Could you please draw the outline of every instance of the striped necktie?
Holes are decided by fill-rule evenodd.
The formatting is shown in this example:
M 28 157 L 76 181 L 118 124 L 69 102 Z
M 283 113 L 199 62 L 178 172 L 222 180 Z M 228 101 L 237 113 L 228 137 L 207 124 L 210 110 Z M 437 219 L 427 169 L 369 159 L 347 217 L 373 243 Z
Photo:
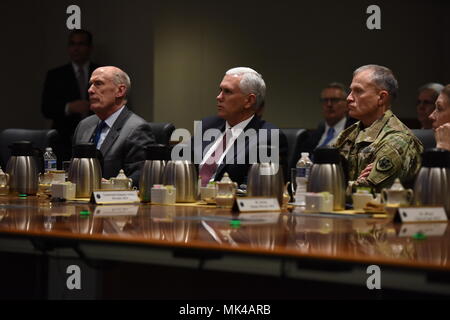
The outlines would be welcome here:
M 204 187 L 206 186 L 215 172 L 218 166 L 218 163 L 222 154 L 223 154 L 227 147 L 227 141 L 229 137 L 228 131 L 225 131 L 221 143 L 219 143 L 215 151 L 211 153 L 210 157 L 205 161 L 200 170 L 199 174 L 201 178 L 201 186 Z

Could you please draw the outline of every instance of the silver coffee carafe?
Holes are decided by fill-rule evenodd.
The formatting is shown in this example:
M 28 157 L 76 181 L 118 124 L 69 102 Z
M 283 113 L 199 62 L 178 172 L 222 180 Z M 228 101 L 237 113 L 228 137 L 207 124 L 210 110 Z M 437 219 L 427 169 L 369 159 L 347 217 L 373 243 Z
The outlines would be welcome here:
M 273 197 L 277 198 L 281 207 L 283 203 L 284 181 L 282 169 L 280 166 L 273 163 L 254 163 L 250 168 L 248 173 L 247 188 L 247 195 L 250 197 L 260 196 L 267 197 Z
M 197 171 L 195 165 L 190 162 L 186 160 L 172 160 L 168 161 L 164 169 L 163 180 L 163 185 L 171 185 L 175 186 L 176 190 L 176 202 L 196 202 L 198 193 L 198 178 Z
M 415 194 L 414 201 L 416 205 L 420 206 L 425 205 L 440 206 L 444 206 L 448 215 L 450 212 L 450 152 L 442 149 L 427 149 L 422 155 L 422 166 L 416 178 L 414 189 Z
M 319 148 L 314 151 L 314 163 L 311 169 L 307 187 L 307 192 L 330 192 L 334 197 L 334 203 L 333 210 L 345 210 L 345 180 L 343 170 L 341 164 L 341 160 L 339 150 L 331 147 L 322 147 L 324 148 Z
M 31 195 L 35 195 L 38 190 L 38 171 L 36 161 L 34 155 L 34 150 L 31 142 L 27 141 L 19 141 L 14 143 L 10 146 L 11 150 L 11 156 L 7 164 L 6 171 L 9 176 L 10 190 L 11 193 L 15 193 Z
M 142 169 L 140 177 L 139 190 L 139 197 L 142 202 L 151 202 L 151 190 L 154 184 L 161 184 L 163 180 L 164 169 L 168 160 L 170 159 L 170 151 L 168 146 L 162 145 L 152 145 L 147 148 L 146 153 L 146 160 Z
M 86 198 L 90 197 L 92 192 L 100 189 L 102 175 L 100 163 L 97 157 L 97 150 L 94 144 L 90 143 L 80 144 L 73 147 L 73 153 L 68 174 L 68 180 L 75 184 L 76 184 L 76 198 Z

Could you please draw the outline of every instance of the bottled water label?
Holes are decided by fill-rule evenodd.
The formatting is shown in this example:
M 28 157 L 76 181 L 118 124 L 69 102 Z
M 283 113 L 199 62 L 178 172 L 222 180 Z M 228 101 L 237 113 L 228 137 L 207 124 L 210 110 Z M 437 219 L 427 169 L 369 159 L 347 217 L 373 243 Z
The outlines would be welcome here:
M 56 170 L 57 166 L 57 160 L 45 160 L 44 163 L 45 170 L 46 172 L 50 170 Z
M 307 177 L 305 178 L 309 177 L 310 172 L 310 168 L 308 167 L 304 167 L 302 168 L 297 168 L 297 177 Z

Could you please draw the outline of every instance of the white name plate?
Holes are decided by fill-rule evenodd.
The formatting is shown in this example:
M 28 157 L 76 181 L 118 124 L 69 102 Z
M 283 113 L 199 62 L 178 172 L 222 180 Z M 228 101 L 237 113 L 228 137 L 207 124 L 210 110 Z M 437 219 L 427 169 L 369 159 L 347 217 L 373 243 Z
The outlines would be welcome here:
M 398 210 L 398 215 L 402 222 L 431 222 L 446 221 L 448 220 L 445 211 L 443 207 L 416 207 L 404 208 L 400 207 Z
M 140 201 L 138 195 L 138 191 L 134 190 L 130 191 L 94 191 L 91 198 L 91 202 L 98 204 L 112 204 L 139 203 Z
M 264 224 L 276 224 L 279 220 L 280 214 L 282 213 L 278 212 L 262 212 L 258 213 L 248 213 L 241 216 L 238 216 L 238 219 L 241 220 L 241 224 L 243 225 Z
M 279 203 L 277 199 L 275 198 L 251 197 L 247 197 L 245 198 L 236 198 L 236 202 L 238 210 L 242 213 L 249 212 L 281 211 Z
M 398 236 L 401 237 L 408 237 L 413 236 L 419 233 L 421 233 L 427 236 L 440 236 L 444 235 L 447 228 L 447 223 L 421 223 L 419 224 L 409 223 L 401 226 Z
M 94 215 L 97 216 L 136 216 L 138 211 L 139 207 L 138 205 L 125 205 L 127 206 L 119 205 L 115 205 L 111 206 L 99 206 L 95 208 Z

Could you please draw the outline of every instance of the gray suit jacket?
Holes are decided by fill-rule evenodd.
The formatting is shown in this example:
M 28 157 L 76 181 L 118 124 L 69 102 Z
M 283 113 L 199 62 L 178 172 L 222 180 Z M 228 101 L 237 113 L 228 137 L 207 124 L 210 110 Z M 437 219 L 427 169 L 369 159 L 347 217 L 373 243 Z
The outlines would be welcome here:
M 133 179 L 134 185 L 138 185 L 141 170 L 145 160 L 145 149 L 150 145 L 155 143 L 154 136 L 148 123 L 142 118 L 132 112 L 125 107 L 116 120 L 102 144 L 100 150 L 103 156 L 103 177 L 108 179 L 118 175 L 120 168 L 124 170 L 126 175 Z M 81 121 L 75 131 L 73 141 L 74 145 L 81 143 L 89 143 L 100 120 L 95 114 Z

